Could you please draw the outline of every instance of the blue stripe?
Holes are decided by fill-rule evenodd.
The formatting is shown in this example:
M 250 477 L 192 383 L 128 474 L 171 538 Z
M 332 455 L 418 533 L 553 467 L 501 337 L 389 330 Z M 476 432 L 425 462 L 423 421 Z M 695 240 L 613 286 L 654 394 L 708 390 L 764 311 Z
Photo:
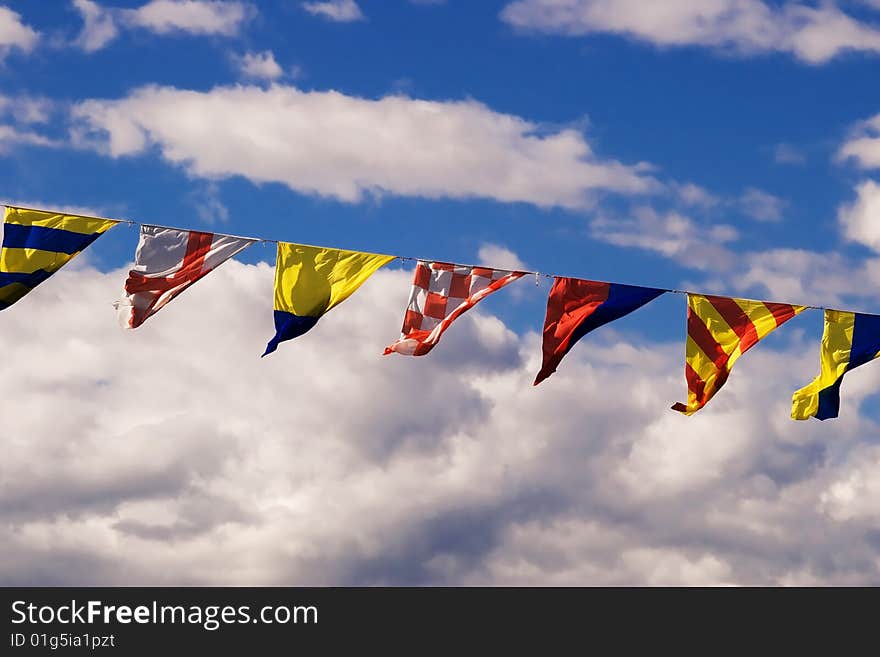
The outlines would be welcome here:
M 21 284 L 31 288 L 35 287 L 49 278 L 55 272 L 51 272 L 44 270 L 37 270 L 36 272 L 30 273 L 4 272 L 0 272 L 0 287 L 15 283 Z
M 293 339 L 302 335 L 314 327 L 320 317 L 298 316 L 287 312 L 274 310 L 274 319 L 276 330 L 276 334 L 269 342 L 263 355 L 267 355 L 275 351 L 281 342 Z
M 846 371 L 850 371 L 861 365 L 873 360 L 880 349 L 880 316 L 854 313 L 854 322 L 853 338 L 849 364 Z
M 0 311 L 9 307 L 24 296 L 32 289 L 50 277 L 55 272 L 50 272 L 43 270 L 38 270 L 37 272 L 29 273 L 18 273 L 0 272 L 0 290 L 7 285 L 19 283 L 24 286 L 26 290 L 16 289 L 14 294 L 0 292 Z
M 818 395 L 818 407 L 815 417 L 820 420 L 835 418 L 839 416 L 840 390 L 845 373 L 873 360 L 880 350 L 880 316 L 854 313 L 854 323 L 852 343 L 850 352 L 849 361 L 843 374 L 831 385 L 820 391 Z
M 590 332 L 606 324 L 616 320 L 634 311 L 663 294 L 665 290 L 611 283 L 607 300 L 581 322 L 572 334 L 566 353 L 570 351 L 576 342 Z
M 833 384 L 819 391 L 818 396 L 818 405 L 815 417 L 820 420 L 830 419 L 838 417 L 840 401 L 840 389 L 843 378 L 842 374 Z
M 60 229 L 11 223 L 5 223 L 3 241 L 2 246 L 6 248 L 26 248 L 68 254 L 74 254 L 84 249 L 97 239 L 102 233 L 84 234 Z

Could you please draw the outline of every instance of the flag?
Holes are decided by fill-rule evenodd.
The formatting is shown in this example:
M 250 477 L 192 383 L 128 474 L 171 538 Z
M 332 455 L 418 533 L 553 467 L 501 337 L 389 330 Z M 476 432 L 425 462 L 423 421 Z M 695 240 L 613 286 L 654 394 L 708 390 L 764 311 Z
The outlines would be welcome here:
M 119 322 L 125 328 L 137 328 L 148 318 L 191 285 L 228 259 L 254 243 L 256 240 L 202 232 L 178 230 L 142 224 L 135 259 L 135 267 L 130 271 L 124 287 L 123 297 L 116 304 Z
M 543 333 L 543 363 L 533 385 L 538 384 L 555 372 L 561 361 L 579 339 L 597 328 L 625 316 L 663 294 L 666 290 L 562 277 L 556 277 L 548 299 L 547 310 Z
M 0 251 L 0 311 L 10 306 L 52 275 L 104 233 L 119 222 L 111 220 L 54 213 L 6 206 L 2 247 Z
M 812 416 L 822 420 L 838 417 L 840 398 L 840 387 L 845 373 L 876 358 L 880 353 L 880 316 L 833 310 L 826 310 L 820 358 L 820 373 L 810 384 L 793 394 L 791 419 L 805 420 Z
M 406 355 L 422 356 L 428 353 L 439 341 L 443 333 L 454 320 L 488 295 L 523 276 L 523 272 L 517 272 L 436 262 L 420 261 L 416 265 L 411 293 L 403 324 L 401 338 L 385 349 L 385 355 L 395 352 Z
M 299 336 L 311 329 L 322 315 L 349 297 L 378 269 L 393 260 L 395 256 L 382 255 L 285 243 L 279 243 L 277 251 L 274 304 L 274 318 L 276 334 L 269 342 L 263 356 L 275 351 L 279 343 Z
M 693 414 L 705 405 L 725 383 L 736 360 L 761 339 L 790 319 L 804 310 L 803 306 L 694 294 L 688 294 L 686 357 L 685 374 L 689 392 L 687 405 L 677 402 L 672 408 L 687 415 Z

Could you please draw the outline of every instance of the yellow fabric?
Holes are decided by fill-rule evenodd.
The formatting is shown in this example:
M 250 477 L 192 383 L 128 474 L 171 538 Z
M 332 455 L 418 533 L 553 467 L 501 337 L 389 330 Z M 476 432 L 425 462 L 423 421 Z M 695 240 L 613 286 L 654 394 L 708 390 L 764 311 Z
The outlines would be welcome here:
M 32 290 L 31 288 L 19 283 L 13 283 L 0 287 L 0 304 L 10 305 L 19 300 Z
M 10 207 L 6 207 L 5 222 L 23 225 L 31 225 L 64 230 L 84 234 L 102 233 L 119 223 L 112 220 L 71 215 L 66 215 L 48 212 Z
M 278 243 L 277 253 L 274 304 L 275 310 L 287 312 L 302 317 L 317 317 L 342 302 L 352 294 L 378 269 L 393 260 L 396 256 L 391 256 L 285 243 Z
M 76 255 L 41 250 L 37 249 L 3 248 L 0 252 L 0 271 L 22 273 L 32 273 L 39 270 L 54 271 L 59 269 Z
M 54 273 L 80 252 L 67 253 L 30 247 L 42 243 L 39 238 L 32 242 L 25 241 L 29 248 L 3 246 L 0 250 L 0 281 L 5 284 L 0 285 L 0 308 L 7 307 L 23 297 L 48 274 Z M 58 231 L 57 235 L 65 236 L 69 233 L 74 233 L 83 237 L 73 236 L 74 244 L 82 243 L 84 249 L 94 238 L 119 223 L 116 221 L 24 209 L 7 206 L 4 221 L 7 228 L 4 234 L 4 244 L 23 243 L 8 239 L 7 233 L 11 225 L 24 226 L 27 232 L 41 233 L 44 243 L 58 249 L 57 243 L 51 239 L 53 229 Z M 15 281 L 16 277 L 26 279 Z
M 826 309 L 820 357 L 820 374 L 808 385 L 793 394 L 791 416 L 794 420 L 806 420 L 817 414 L 819 403 L 819 392 L 832 385 L 846 372 L 850 359 L 855 320 L 855 313 Z
M 693 389 L 689 383 L 687 404 L 675 404 L 672 408 L 686 415 L 691 415 L 702 408 L 718 391 L 725 383 L 734 364 L 743 354 L 743 340 L 706 295 L 688 294 L 688 307 L 690 315 L 703 325 L 718 349 L 712 344 L 711 354 L 706 352 L 689 332 L 686 342 L 686 363 L 702 382 L 702 390 Z M 777 325 L 774 315 L 764 302 L 746 299 L 730 298 L 728 302 L 733 302 L 748 318 L 753 327 L 758 342 L 775 329 Z M 790 306 L 795 315 L 805 310 L 805 306 Z M 727 358 L 719 358 L 719 349 Z M 724 298 L 713 297 L 717 301 Z M 717 359 L 722 365 L 716 364 Z

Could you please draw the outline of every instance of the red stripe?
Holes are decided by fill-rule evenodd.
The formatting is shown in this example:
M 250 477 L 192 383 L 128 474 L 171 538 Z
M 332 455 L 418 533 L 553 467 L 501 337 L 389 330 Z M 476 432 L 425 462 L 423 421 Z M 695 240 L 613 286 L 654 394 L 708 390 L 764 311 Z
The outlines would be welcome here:
M 757 331 L 752 321 L 734 299 L 722 297 L 708 297 L 710 301 L 722 317 L 740 338 L 740 352 L 744 353 L 759 340 Z
M 729 358 L 720 345 L 711 334 L 707 327 L 692 309 L 688 307 L 687 327 L 688 335 L 700 348 L 710 360 L 712 360 L 716 367 L 720 369 Z
M 774 317 L 776 321 L 776 326 L 778 327 L 796 315 L 794 306 L 787 304 L 765 302 L 765 305 Z
M 139 294 L 147 294 L 153 297 L 146 308 L 132 308 L 132 314 L 129 323 L 133 328 L 139 327 L 152 312 L 156 302 L 162 294 L 179 287 L 183 288 L 194 282 L 201 277 L 206 255 L 210 252 L 214 234 L 194 231 L 190 231 L 185 254 L 180 269 L 170 276 L 166 277 L 148 277 L 138 272 L 131 271 L 125 285 L 125 290 L 130 295 Z
M 689 390 L 694 393 L 699 404 L 701 405 L 705 403 L 703 399 L 705 388 L 705 383 L 693 368 L 686 362 L 685 368 L 686 382 L 687 380 Z

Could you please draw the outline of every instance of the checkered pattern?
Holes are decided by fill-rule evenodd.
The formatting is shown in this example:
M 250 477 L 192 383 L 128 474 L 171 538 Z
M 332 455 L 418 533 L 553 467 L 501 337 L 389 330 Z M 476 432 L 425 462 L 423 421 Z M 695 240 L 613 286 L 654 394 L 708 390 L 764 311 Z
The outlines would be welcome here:
M 442 334 L 455 319 L 485 297 L 524 275 L 520 272 L 457 265 L 445 263 L 418 261 L 415 271 L 411 295 L 404 319 L 401 338 L 386 348 L 385 355 L 395 352 L 407 355 L 425 355 L 438 343 Z

